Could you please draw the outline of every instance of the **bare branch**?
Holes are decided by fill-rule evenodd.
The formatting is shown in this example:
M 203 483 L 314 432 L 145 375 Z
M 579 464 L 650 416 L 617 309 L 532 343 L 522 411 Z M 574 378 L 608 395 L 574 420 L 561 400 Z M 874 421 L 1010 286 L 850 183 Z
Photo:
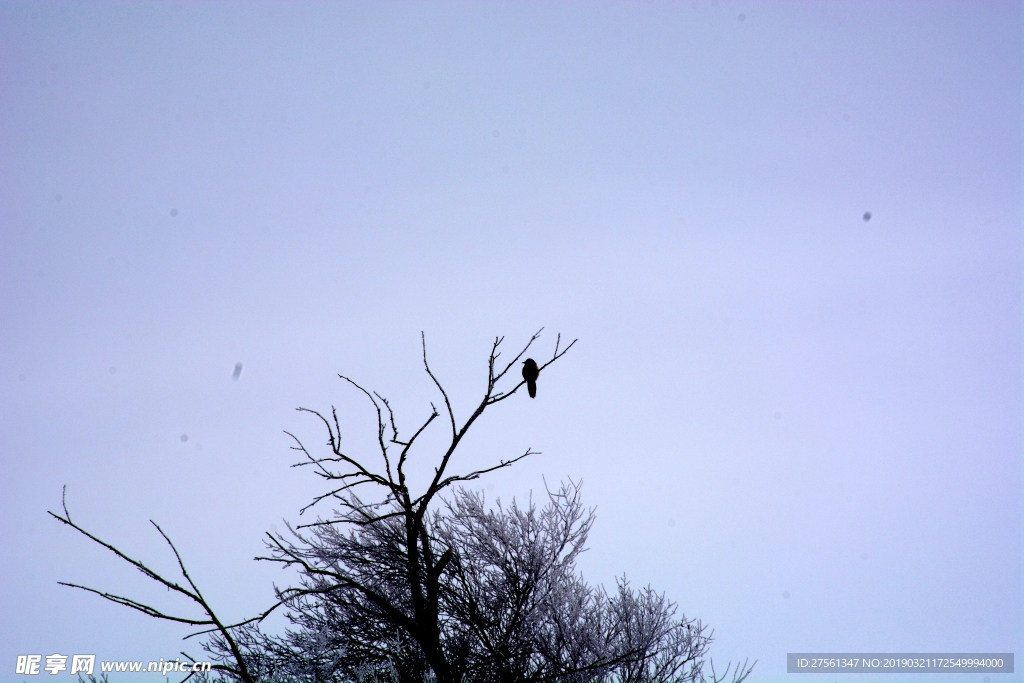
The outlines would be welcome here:
M 539 455 L 540 452 L 528 449 L 525 453 L 509 460 L 500 460 L 498 464 L 490 467 L 468 473 L 464 475 L 455 475 L 447 478 L 439 482 L 438 489 L 442 489 L 456 482 L 469 481 L 476 479 L 480 476 L 512 465 L 530 455 Z
M 58 581 L 59 585 L 80 589 L 97 595 L 107 600 L 136 610 L 155 618 L 198 626 L 205 625 L 212 625 L 216 622 L 208 619 L 201 620 L 164 614 L 155 608 L 126 597 L 101 591 L 88 587 L 72 583 Z
M 71 521 L 69 517 L 63 517 L 51 511 L 47 511 L 51 516 L 74 529 L 96 543 L 106 548 L 123 560 L 135 567 L 149 578 L 165 586 L 169 589 L 195 600 L 195 597 L 189 591 L 178 584 L 165 579 L 142 563 L 126 555 L 112 545 L 103 541 Z
M 449 417 L 453 436 L 453 439 L 457 433 L 456 423 L 452 407 L 448 396 L 440 383 L 429 367 L 426 351 L 425 340 L 425 333 L 421 331 L 421 336 L 423 363 L 427 373 L 443 396 Z
M 70 525 L 71 522 L 71 517 L 66 505 L 66 483 L 62 488 L 62 506 L 67 520 Z M 49 514 L 53 514 L 52 512 Z
M 535 333 L 520 352 L 508 363 L 504 369 L 493 378 L 495 383 L 501 379 L 526 353 L 532 345 L 540 336 L 544 328 L 543 326 Z M 496 340 L 493 348 L 496 350 L 503 338 Z M 497 360 L 498 355 L 492 351 L 492 362 Z
M 333 526 L 343 524 L 352 524 L 358 526 L 364 526 L 392 518 L 405 516 L 405 511 L 400 509 L 386 514 L 375 515 L 370 518 L 363 520 L 355 520 L 344 518 L 329 520 L 319 520 L 316 522 L 298 525 L 297 529 L 309 528 L 327 526 Z
M 339 377 L 347 381 L 361 391 L 370 400 L 374 407 L 377 415 L 378 431 L 377 429 L 378 444 L 385 463 L 385 467 L 388 481 L 393 484 L 393 480 L 391 466 L 388 454 L 388 449 L 384 439 L 384 435 L 386 428 L 381 409 L 373 394 L 351 379 L 345 376 L 339 374 Z
M 557 338 L 554 352 L 552 358 L 538 367 L 538 373 L 556 361 L 567 353 L 571 347 L 577 343 L 578 339 L 574 339 L 570 344 L 559 352 L 560 338 L 560 333 Z M 501 401 L 516 393 L 518 389 L 526 384 L 525 380 L 518 382 L 511 390 L 504 392 L 500 392 L 496 394 L 488 400 L 487 405 L 491 405 Z M 525 354 L 526 348 L 513 361 L 514 364 L 521 356 Z M 540 332 L 538 332 L 531 341 L 539 336 Z M 508 367 L 501 373 L 507 372 Z M 527 348 L 530 348 L 528 343 Z
M 399 463 L 397 468 L 399 476 L 399 486 L 405 487 L 405 477 L 403 468 L 410 450 L 415 441 L 439 414 L 431 403 L 432 413 L 427 419 L 413 435 L 407 443 L 405 443 L 399 459 Z
M 238 646 L 229 629 L 223 625 L 191 579 L 177 550 L 169 538 L 155 522 L 150 521 L 171 548 L 177 560 L 182 574 L 193 590 L 185 588 L 175 582 L 168 580 L 149 568 L 143 563 L 128 556 L 112 545 L 100 539 L 71 521 L 66 504 L 66 485 L 61 499 L 65 517 L 49 511 L 51 516 L 74 529 L 96 543 L 106 548 L 153 580 L 199 604 L 208 615 L 208 619 L 200 620 L 166 614 L 150 606 L 126 597 L 100 591 L 76 584 L 59 582 L 64 585 L 96 594 L 110 601 L 136 610 L 155 618 L 198 626 L 205 625 L 213 625 L 230 647 L 238 666 L 237 673 L 245 683 L 254 683 L 250 675 Z
M 387 399 L 380 395 L 378 392 L 374 391 L 374 395 L 379 399 L 387 409 L 389 416 L 389 421 L 393 432 L 391 442 L 400 445 L 407 446 L 408 444 L 399 440 L 398 439 L 399 432 L 396 425 L 393 411 Z

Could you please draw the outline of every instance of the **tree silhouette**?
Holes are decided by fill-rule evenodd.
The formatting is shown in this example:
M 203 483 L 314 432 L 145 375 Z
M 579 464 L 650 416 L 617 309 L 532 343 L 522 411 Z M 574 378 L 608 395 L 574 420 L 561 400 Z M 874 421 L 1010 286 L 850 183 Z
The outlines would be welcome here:
M 267 555 L 256 558 L 298 570 L 298 585 L 275 589 L 277 602 L 261 614 L 233 625 L 221 621 L 193 582 L 170 539 L 163 535 L 176 557 L 187 587 L 168 580 L 72 522 L 70 513 L 50 514 L 118 555 L 154 580 L 200 604 L 208 618 L 191 619 L 170 615 L 128 598 L 69 583 L 154 617 L 206 627 L 204 648 L 214 663 L 214 678 L 251 683 L 258 681 L 433 681 L 437 683 L 583 681 L 661 682 L 706 680 L 704 664 L 712 634 L 698 621 L 674 618 L 676 606 L 649 588 L 635 592 L 623 577 L 610 595 L 585 583 L 574 568 L 593 522 L 593 513 L 583 510 L 577 483 L 563 484 L 539 511 L 534 504 L 488 507 L 482 495 L 464 488 L 464 484 L 536 453 L 530 449 L 481 469 L 458 472 L 452 458 L 470 428 L 489 407 L 509 398 L 577 343 L 562 348 L 559 334 L 551 358 L 520 382 L 503 390 L 498 385 L 541 335 L 539 330 L 509 363 L 499 365 L 501 338 L 494 339 L 489 356 L 487 387 L 481 400 L 460 424 L 448 395 L 428 364 L 425 339 L 421 334 L 423 367 L 443 400 L 450 436 L 424 489 L 413 491 L 406 473 L 409 457 L 420 436 L 442 414 L 435 406 L 409 437 L 402 438 L 388 400 L 347 377 L 339 376 L 371 401 L 377 414 L 376 455 L 369 456 L 343 451 L 338 413 L 298 408 L 316 417 L 327 431 L 327 453 L 312 453 L 297 436 L 289 434 L 303 459 L 293 466 L 310 468 L 331 485 L 300 512 L 329 500 L 335 507 L 330 514 L 305 524 L 288 525 L 288 534 L 266 534 Z M 263 633 L 260 622 L 282 605 L 291 624 L 281 635 Z M 732 681 L 742 681 L 753 669 L 745 664 L 733 670 Z

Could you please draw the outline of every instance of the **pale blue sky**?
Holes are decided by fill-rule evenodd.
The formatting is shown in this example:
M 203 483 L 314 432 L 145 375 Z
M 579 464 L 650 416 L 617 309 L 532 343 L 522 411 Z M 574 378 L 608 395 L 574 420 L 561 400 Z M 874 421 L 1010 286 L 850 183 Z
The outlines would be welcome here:
M 373 438 L 373 415 L 334 374 L 340 371 L 389 396 L 408 426 L 425 416 L 434 395 L 418 364 L 420 330 L 461 416 L 480 395 L 490 340 L 505 334 L 510 352 L 542 325 L 547 350 L 558 331 L 581 342 L 540 380 L 537 400 L 517 397 L 488 412 L 461 456 L 467 468 L 532 447 L 544 453 L 485 481 L 490 496 L 525 496 L 565 477 L 584 480 L 584 500 L 599 516 L 581 567 L 590 582 L 652 584 L 716 629 L 715 660 L 759 659 L 752 681 L 785 681 L 785 654 L 797 651 L 1024 651 L 1022 406 L 1021 3 L 648 3 L 0 3 L 0 539 L 0 681 L 13 680 L 16 654 L 91 653 L 104 660 L 173 658 L 186 631 L 57 585 L 63 579 L 180 607 L 136 573 L 48 517 L 67 483 L 70 512 L 82 525 L 168 573 L 174 565 L 146 521 L 152 517 L 174 538 L 205 593 L 228 620 L 249 616 L 270 603 L 278 570 L 252 562 L 263 531 L 280 526 L 323 487 L 293 463 L 285 428 L 317 443 L 322 433 L 293 408 L 338 405 L 355 448 Z

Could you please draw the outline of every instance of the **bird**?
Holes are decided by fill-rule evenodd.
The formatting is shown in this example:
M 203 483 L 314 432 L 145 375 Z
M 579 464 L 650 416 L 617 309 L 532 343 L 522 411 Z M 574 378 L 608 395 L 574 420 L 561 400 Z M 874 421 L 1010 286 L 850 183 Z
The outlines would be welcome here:
M 531 398 L 535 398 L 536 394 L 536 381 L 539 375 L 539 369 L 535 360 L 528 358 L 523 363 L 522 375 L 527 384 L 528 391 Z

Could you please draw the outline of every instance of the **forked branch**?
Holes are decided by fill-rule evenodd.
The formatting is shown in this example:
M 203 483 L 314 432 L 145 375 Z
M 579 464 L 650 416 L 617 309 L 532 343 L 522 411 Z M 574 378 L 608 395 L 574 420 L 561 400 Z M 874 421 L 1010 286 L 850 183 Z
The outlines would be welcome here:
M 127 555 L 111 544 L 104 541 L 73 522 L 66 505 L 66 485 L 62 497 L 63 516 L 48 510 L 52 517 L 72 528 L 99 545 L 109 550 L 122 560 L 133 566 L 149 578 L 171 590 L 188 598 L 199 605 L 207 616 L 199 619 L 170 615 L 144 603 L 122 596 L 67 582 L 58 582 L 62 585 L 83 590 L 97 595 L 109 601 L 138 611 L 155 618 L 196 626 L 210 626 L 214 628 L 191 635 L 214 631 L 219 632 L 232 651 L 237 667 L 224 669 L 237 675 L 245 683 L 254 683 L 237 642 L 230 630 L 246 624 L 260 622 L 282 604 L 281 600 L 256 617 L 234 624 L 225 625 L 217 616 L 190 576 L 179 553 L 171 540 L 155 522 L 149 520 L 170 547 L 177 561 L 182 575 L 189 587 L 167 579 L 141 562 Z

